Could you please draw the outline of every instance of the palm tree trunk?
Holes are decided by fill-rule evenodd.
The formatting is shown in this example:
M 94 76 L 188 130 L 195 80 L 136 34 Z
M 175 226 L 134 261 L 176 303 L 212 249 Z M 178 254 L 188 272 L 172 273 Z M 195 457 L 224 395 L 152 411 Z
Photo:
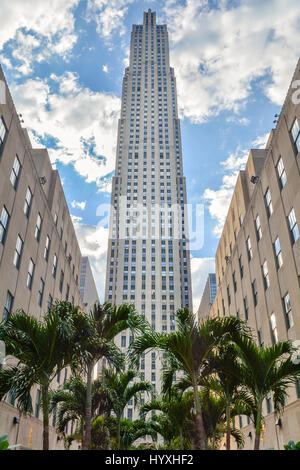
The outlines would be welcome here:
M 262 405 L 259 401 L 258 405 L 257 414 L 257 419 L 255 437 L 254 450 L 259 450 L 260 446 L 261 427 L 262 413 Z
M 121 431 L 121 427 L 120 418 L 118 415 L 117 420 L 118 420 L 117 425 L 117 449 L 120 450 L 120 445 L 121 437 L 120 438 Z
M 42 398 L 43 420 L 43 450 L 49 450 L 49 408 L 48 385 L 45 385 L 41 387 Z
M 230 403 L 227 399 L 226 406 L 226 450 L 231 450 L 231 418 L 230 407 Z
M 196 427 L 198 438 L 198 445 L 200 450 L 205 450 L 206 448 L 206 437 L 201 409 L 201 405 L 199 395 L 198 386 L 196 377 L 194 377 L 193 380 L 193 384 L 194 396 L 196 412 Z
M 91 361 L 88 365 L 87 370 L 87 383 L 86 404 L 85 429 L 85 433 L 83 443 L 83 450 L 88 450 L 89 448 L 91 437 L 91 411 L 92 399 L 91 395 L 92 385 L 92 376 L 93 364 Z
M 183 450 L 184 450 L 184 446 L 183 435 L 182 429 L 180 429 L 179 439 L 180 441 L 180 449 Z

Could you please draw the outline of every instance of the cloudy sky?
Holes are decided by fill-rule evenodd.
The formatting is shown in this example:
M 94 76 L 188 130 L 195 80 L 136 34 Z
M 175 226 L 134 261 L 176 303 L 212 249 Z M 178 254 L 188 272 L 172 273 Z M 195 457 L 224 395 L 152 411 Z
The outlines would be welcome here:
M 182 130 L 184 172 L 187 179 L 188 203 L 204 203 L 204 242 L 202 248 L 192 252 L 192 270 L 194 306 L 198 306 L 208 271 L 214 270 L 214 255 L 235 182 L 238 170 L 244 166 L 250 148 L 260 147 L 264 144 L 285 96 L 300 53 L 300 0 L 169 0 L 165 1 L 121 0 L 53 0 L 45 5 L 45 0 L 1 0 L 0 59 L 18 111 L 22 115 L 35 146 L 47 146 L 53 164 L 59 170 L 83 254 L 90 256 L 100 297 L 103 301 L 107 237 L 107 228 L 100 224 L 98 205 L 110 202 L 110 185 L 114 170 L 117 122 L 119 116 L 122 78 L 128 59 L 131 24 L 142 24 L 143 12 L 149 8 L 157 12 L 158 23 L 168 23 L 172 64 L 176 72 Z

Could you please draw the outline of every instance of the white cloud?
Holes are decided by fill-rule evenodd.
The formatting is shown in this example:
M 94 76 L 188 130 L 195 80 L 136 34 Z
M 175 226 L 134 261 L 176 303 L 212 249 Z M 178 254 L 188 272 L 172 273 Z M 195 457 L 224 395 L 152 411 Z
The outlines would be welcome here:
M 98 293 L 100 302 L 104 302 L 107 254 L 108 238 L 108 229 L 101 226 L 88 225 L 73 219 L 74 226 L 81 251 L 83 256 L 88 256 L 91 264 Z
M 74 200 L 71 202 L 71 206 L 74 208 L 77 208 L 82 210 L 83 211 L 85 210 L 86 206 L 86 201 L 82 201 L 82 202 Z
M 195 314 L 199 307 L 203 292 L 207 279 L 209 273 L 215 273 L 215 262 L 214 258 L 200 258 L 192 257 L 191 260 L 192 289 L 193 295 L 193 310 Z
M 226 218 L 239 171 L 244 168 L 248 158 L 250 149 L 241 149 L 239 146 L 236 151 L 232 154 L 224 161 L 220 163 L 224 168 L 225 174 L 222 179 L 222 183 L 220 187 L 215 190 L 207 188 L 204 192 L 202 197 L 208 205 L 208 209 L 211 217 L 217 221 L 213 231 L 216 236 L 220 236 L 222 232 L 224 223 Z M 251 148 L 265 148 L 265 147 L 269 134 L 257 138 L 251 144 Z
M 106 176 L 113 172 L 115 161 L 115 148 L 117 137 L 117 125 L 120 109 L 120 99 L 113 95 L 101 92 L 94 92 L 80 85 L 77 74 L 66 72 L 63 76 L 57 76 L 52 74 L 48 80 L 30 79 L 19 85 L 13 83 L 10 87 L 18 112 L 22 113 L 26 126 L 35 137 L 35 142 L 39 141 L 42 146 L 42 138 L 53 138 L 56 146 L 48 144 L 50 157 L 53 163 L 60 162 L 64 164 L 72 164 L 77 172 L 85 178 L 86 182 L 95 182 L 101 190 L 105 190 L 107 186 Z M 60 87 L 57 92 L 53 91 L 53 86 Z
M 22 75 L 28 75 L 32 70 L 32 65 L 34 61 L 40 62 L 49 58 L 51 54 L 58 54 L 66 58 L 68 53 L 73 47 L 78 37 L 74 33 L 75 20 L 74 19 L 73 10 L 78 4 L 80 0 L 53 0 L 45 5 L 45 0 L 39 0 L 1 0 L 0 8 L 2 21 L 0 32 L 0 51 L 9 40 L 14 40 L 12 48 L 12 56 L 21 64 L 16 67 L 16 71 Z M 42 47 L 37 51 L 38 46 Z
M 110 40 L 113 34 L 118 33 L 121 37 L 125 32 L 124 20 L 127 13 L 128 6 L 137 0 L 88 0 L 87 11 L 86 17 L 88 21 L 95 21 L 97 26 L 97 31 L 101 37 L 107 41 Z
M 278 105 L 282 103 L 300 53 L 300 4 L 298 0 L 245 0 L 239 2 L 219 1 L 217 9 L 212 9 L 208 0 L 187 0 L 183 5 L 170 0 L 165 3 L 164 14 L 170 32 L 171 48 L 171 63 L 175 68 L 179 98 L 179 104 L 185 116 L 196 122 L 202 122 L 217 115 L 223 110 L 238 112 L 251 97 L 253 79 L 265 78 L 261 84 L 263 91 L 270 100 Z
M 108 67 L 107 65 L 103 65 L 102 70 L 104 71 L 102 72 L 108 73 L 109 72 Z

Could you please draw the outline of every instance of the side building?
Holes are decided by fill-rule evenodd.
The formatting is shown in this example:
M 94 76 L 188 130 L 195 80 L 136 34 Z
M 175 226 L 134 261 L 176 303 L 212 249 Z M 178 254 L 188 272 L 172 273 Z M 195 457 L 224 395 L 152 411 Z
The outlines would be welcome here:
M 1 68 L 0 69 L 0 81 L 5 84 L 5 103 L 0 104 L 0 321 L 8 317 L 12 311 L 20 310 L 40 320 L 56 299 L 69 301 L 84 308 L 79 289 L 79 282 L 81 270 L 81 254 L 58 172 L 53 169 L 46 149 L 33 149 L 26 130 L 22 128 Z M 42 449 L 42 416 L 40 404 L 41 396 L 40 390 L 36 388 L 32 394 L 34 414 L 28 417 L 20 416 L 11 397 L 0 403 L 0 435 L 8 433 L 10 444 L 18 443 L 27 448 Z M 50 449 L 64 448 L 62 441 L 58 440 L 55 430 L 56 414 L 50 416 Z M 56 387 L 69 377 L 70 371 L 66 369 L 54 381 L 53 386 Z
M 295 98 L 295 88 L 291 85 L 275 128 L 271 132 L 265 149 L 251 149 L 245 170 L 240 171 L 216 255 L 217 294 L 210 313 L 211 316 L 237 316 L 246 321 L 256 334 L 258 344 L 262 347 L 286 340 L 295 341 L 300 339 L 300 239 L 299 234 L 300 210 L 300 105 Z M 265 428 L 261 444 L 261 449 L 281 449 L 290 440 L 298 441 L 300 432 L 300 382 L 291 387 L 283 416 L 278 420 L 274 414 L 271 395 L 264 403 Z M 255 429 L 245 416 L 239 416 L 239 426 L 245 435 L 245 449 L 253 449 Z M 300 78 L 300 63 L 299 61 L 292 83 Z
M 211 307 L 212 307 L 214 300 L 215 299 L 217 290 L 216 277 L 215 273 L 210 273 L 208 276 L 204 289 L 199 307 L 197 314 L 199 323 L 209 317 Z
M 86 311 L 89 312 L 95 303 L 99 302 L 99 298 L 92 271 L 90 263 L 88 257 L 82 257 L 81 275 L 80 282 L 80 294 Z

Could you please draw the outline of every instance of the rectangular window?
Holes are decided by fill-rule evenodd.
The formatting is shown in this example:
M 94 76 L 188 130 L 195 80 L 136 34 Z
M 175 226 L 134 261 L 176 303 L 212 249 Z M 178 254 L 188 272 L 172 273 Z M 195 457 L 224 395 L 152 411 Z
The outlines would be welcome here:
M 231 305 L 231 301 L 230 290 L 229 286 L 227 286 L 227 294 L 228 304 Z
M 291 132 L 292 139 L 295 146 L 295 148 L 299 153 L 300 149 L 300 130 L 299 125 L 297 119 L 295 119 L 295 120 L 292 127 Z
M 67 303 L 69 299 L 69 294 L 70 288 L 69 284 L 67 284 L 66 291 L 66 299 Z
M 282 265 L 283 264 L 283 260 L 282 255 L 280 242 L 279 237 L 276 237 L 274 244 L 274 252 L 275 252 L 277 268 L 279 269 Z
M 50 248 L 50 238 L 47 234 L 46 240 L 44 252 L 44 258 L 47 262 L 48 261 Z
M 127 417 L 129 421 L 132 421 L 132 409 L 130 408 L 128 408 L 127 413 Z
M 1 150 L 5 140 L 6 134 L 7 131 L 6 126 L 2 117 L 0 117 L 0 152 Z
M 252 283 L 252 290 L 253 294 L 254 306 L 257 306 L 258 302 L 258 299 L 257 284 L 255 279 Z
M 13 262 L 17 269 L 19 269 L 20 265 L 21 258 L 23 246 L 23 241 L 19 235 L 18 234 L 16 245 Z
M 28 186 L 26 193 L 24 205 L 24 212 L 27 218 L 29 217 L 31 205 L 32 203 L 32 193 L 29 187 Z
M 263 337 L 262 330 L 258 330 L 258 342 L 260 347 L 263 347 L 264 346 L 264 342 Z
M 64 277 L 64 272 L 61 270 L 60 280 L 59 287 L 60 292 L 62 293 L 63 289 Z
M 8 290 L 7 293 L 6 300 L 5 302 L 3 316 L 3 320 L 7 320 L 12 312 L 13 301 L 14 299 L 12 295 Z
M 300 379 L 296 381 L 296 391 L 297 397 L 299 400 L 300 396 Z
M 282 189 L 285 185 L 287 181 L 287 178 L 283 163 L 282 157 L 280 157 L 277 164 L 277 172 L 279 180 L 280 189 Z
M 41 391 L 39 390 L 37 390 L 36 400 L 35 407 L 35 418 L 39 418 L 40 407 L 41 397 Z
M 263 264 L 262 268 L 264 283 L 265 290 L 267 290 L 269 288 L 270 284 L 268 268 L 268 265 L 266 259 Z
M 27 286 L 30 290 L 32 287 L 33 279 L 35 266 L 34 262 L 30 258 L 29 264 L 27 278 Z
M 269 395 L 266 398 L 266 402 L 267 412 L 269 415 L 272 411 L 272 404 L 271 395 Z
M 18 157 L 16 154 L 10 177 L 10 180 L 15 190 L 17 187 L 21 169 L 21 165 Z
M 258 242 L 260 239 L 261 241 L 262 235 L 262 231 L 261 226 L 260 219 L 259 215 L 257 215 L 255 220 L 256 232 Z
M 38 304 L 41 308 L 42 304 L 44 291 L 44 285 L 45 285 L 43 280 L 41 277 L 40 281 L 38 293 Z
M 3 206 L 0 219 L 0 242 L 4 245 L 6 237 L 8 227 L 9 219 L 9 214 L 5 206 Z
M 56 254 L 55 254 L 53 259 L 52 274 L 54 278 L 56 278 L 57 268 L 58 259 Z
M 296 219 L 294 208 L 292 208 L 288 216 L 288 219 L 290 230 L 292 241 L 292 243 L 294 243 L 298 240 L 299 236 L 299 231 Z
M 126 347 L 126 336 L 122 336 L 121 339 L 121 347 Z
M 242 280 L 243 278 L 243 271 L 244 267 L 243 269 L 242 254 L 239 258 L 239 262 L 240 274 Z
M 38 242 L 40 239 L 42 223 L 42 219 L 40 213 L 38 213 L 36 225 L 35 232 L 35 237 Z
M 268 188 L 265 194 L 265 201 L 267 213 L 268 217 L 270 218 L 273 213 L 273 209 L 271 196 L 270 189 Z
M 289 293 L 288 293 L 284 296 L 283 301 L 284 309 L 286 320 L 287 329 L 289 329 L 294 326 L 294 322 L 292 312 L 291 306 Z
M 47 310 L 50 311 L 51 311 L 53 303 L 53 298 L 50 293 L 49 296 L 47 306 Z
M 271 324 L 272 338 L 272 342 L 274 343 L 278 343 L 278 334 L 276 318 L 275 313 L 272 313 L 270 318 Z
M 252 259 L 253 255 L 251 242 L 250 237 L 248 237 L 246 243 L 247 252 L 249 261 Z

